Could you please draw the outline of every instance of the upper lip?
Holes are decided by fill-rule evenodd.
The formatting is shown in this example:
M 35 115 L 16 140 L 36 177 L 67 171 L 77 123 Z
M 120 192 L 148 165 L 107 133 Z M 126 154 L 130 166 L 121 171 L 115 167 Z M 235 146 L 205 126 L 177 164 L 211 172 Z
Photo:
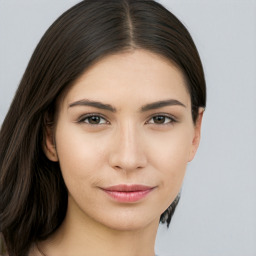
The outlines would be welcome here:
M 143 191 L 149 190 L 155 187 L 143 185 L 137 184 L 118 184 L 120 185 L 116 185 L 103 188 L 103 190 L 110 191 L 128 192 Z

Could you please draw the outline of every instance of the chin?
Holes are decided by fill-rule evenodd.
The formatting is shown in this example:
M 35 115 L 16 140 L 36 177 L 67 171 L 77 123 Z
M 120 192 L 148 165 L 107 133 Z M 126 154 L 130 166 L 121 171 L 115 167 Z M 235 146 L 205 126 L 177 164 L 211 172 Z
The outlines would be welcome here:
M 151 225 L 156 222 L 158 227 L 158 225 L 160 217 L 160 213 L 158 217 L 150 215 L 150 216 L 146 214 L 132 213 L 128 210 L 118 214 L 118 216 L 115 216 L 107 214 L 104 217 L 104 219 L 98 219 L 98 223 L 99 221 L 100 223 L 108 228 L 119 231 L 129 231 L 140 230 L 144 229 L 150 225 Z

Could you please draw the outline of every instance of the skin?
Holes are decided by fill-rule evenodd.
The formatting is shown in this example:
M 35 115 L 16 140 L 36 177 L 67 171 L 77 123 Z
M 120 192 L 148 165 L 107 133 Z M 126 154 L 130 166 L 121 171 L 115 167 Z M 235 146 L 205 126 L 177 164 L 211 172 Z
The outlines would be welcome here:
M 195 125 L 192 120 L 190 96 L 186 88 L 185 81 L 181 72 L 171 63 L 160 56 L 145 50 L 134 50 L 128 52 L 107 56 L 95 64 L 78 79 L 60 102 L 56 124 L 54 130 L 48 128 L 46 132 L 45 152 L 50 161 L 59 161 L 61 169 L 69 194 L 67 215 L 62 225 L 49 239 L 39 244 L 40 249 L 48 256 L 93 255 L 113 256 L 117 255 L 138 256 L 154 256 L 154 245 L 160 216 L 172 202 L 180 191 L 188 162 L 193 159 L 199 144 L 201 124 L 203 110 L 199 109 L 199 116 Z M 130 203 L 118 202 L 106 194 L 101 188 L 118 184 L 140 184 L 149 186 L 154 188 L 147 196 L 138 201 Z M 92 102 L 96 101 L 111 107 L 113 111 L 80 103 L 85 100 Z M 169 100 L 176 100 L 165 106 L 151 106 L 154 103 Z M 95 116 L 88 119 L 88 113 Z M 34 255 L 40 255 L 35 249 Z

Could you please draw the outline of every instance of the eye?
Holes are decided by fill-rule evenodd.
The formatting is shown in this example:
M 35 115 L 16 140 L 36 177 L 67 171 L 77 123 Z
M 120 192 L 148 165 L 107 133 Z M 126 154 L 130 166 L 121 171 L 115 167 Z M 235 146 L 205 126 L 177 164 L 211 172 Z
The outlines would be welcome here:
M 79 121 L 79 123 L 84 123 L 92 125 L 97 125 L 108 124 L 109 122 L 103 117 L 99 115 L 93 114 L 89 115 L 87 115 L 82 117 Z
M 176 122 L 176 120 L 172 117 L 168 115 L 156 115 L 154 116 L 146 123 L 151 124 L 158 124 L 156 125 L 170 124 Z

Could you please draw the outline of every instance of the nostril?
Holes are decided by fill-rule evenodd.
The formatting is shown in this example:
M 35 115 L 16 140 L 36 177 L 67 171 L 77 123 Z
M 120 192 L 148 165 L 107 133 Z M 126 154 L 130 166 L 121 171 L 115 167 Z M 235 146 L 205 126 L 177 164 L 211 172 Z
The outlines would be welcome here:
M 129 171 L 127 172 L 131 171 L 140 170 L 144 168 L 143 166 L 126 165 L 121 166 L 115 165 L 117 166 L 113 166 L 113 170 L 114 169 L 118 171 L 125 171 L 123 172 Z

